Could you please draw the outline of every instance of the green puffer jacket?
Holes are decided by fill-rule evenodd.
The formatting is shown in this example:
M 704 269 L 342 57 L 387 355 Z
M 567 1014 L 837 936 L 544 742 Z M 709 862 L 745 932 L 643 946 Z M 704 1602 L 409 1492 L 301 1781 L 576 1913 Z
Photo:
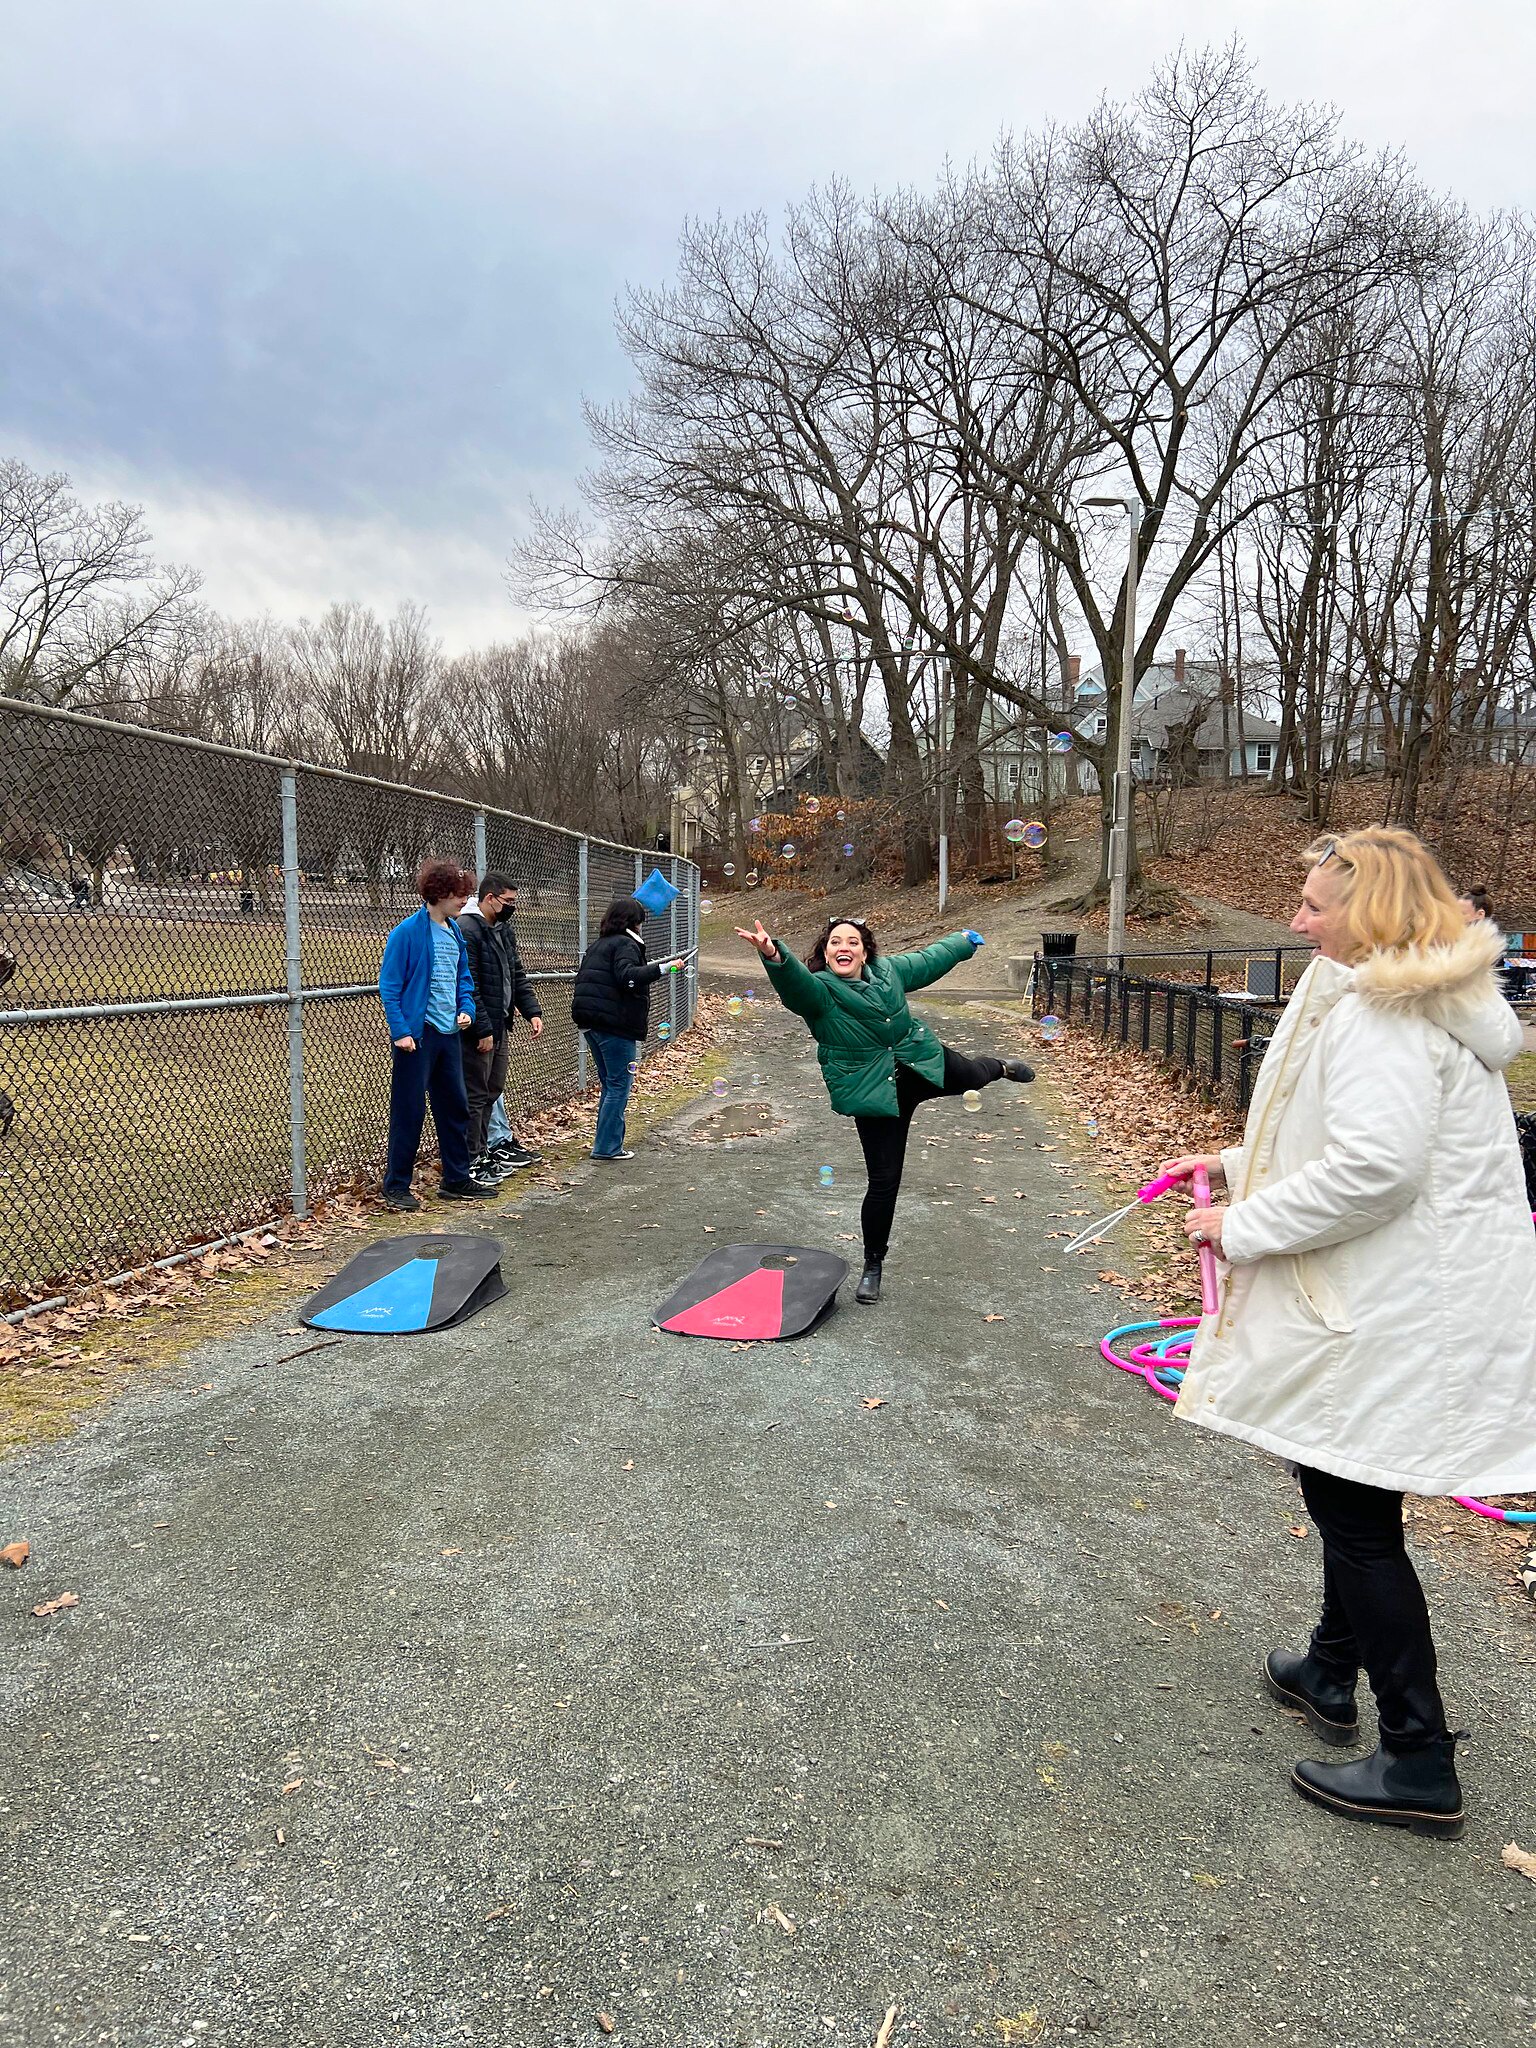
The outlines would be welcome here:
M 818 1045 L 818 1058 L 834 1112 L 848 1116 L 895 1116 L 899 1113 L 895 1071 L 898 1060 L 936 1084 L 943 1080 L 943 1046 L 933 1032 L 910 1013 L 906 994 L 936 981 L 977 949 L 963 931 L 916 952 L 880 957 L 857 981 L 843 980 L 828 968 L 814 973 L 780 946 L 780 958 L 764 965 L 781 1003 L 806 1020 Z

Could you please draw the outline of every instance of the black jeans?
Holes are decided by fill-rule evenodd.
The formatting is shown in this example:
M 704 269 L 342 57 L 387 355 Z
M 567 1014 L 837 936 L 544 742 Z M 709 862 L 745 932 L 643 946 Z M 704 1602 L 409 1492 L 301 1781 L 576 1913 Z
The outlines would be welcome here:
M 858 1116 L 854 1119 L 862 1147 L 868 1175 L 868 1189 L 860 1212 L 866 1261 L 883 1259 L 887 1252 L 891 1227 L 899 1194 L 911 1120 L 917 1106 L 928 1099 L 982 1089 L 1001 1077 L 1004 1063 L 990 1056 L 968 1057 L 945 1046 L 943 1083 L 938 1086 L 898 1061 L 896 1068 L 897 1116 Z
M 1313 1468 L 1301 1467 L 1298 1475 L 1304 1499 L 1322 1540 L 1324 1579 L 1323 1609 L 1312 1638 L 1309 1654 L 1322 1669 L 1350 1683 L 1363 1663 L 1377 1702 L 1381 1739 L 1391 1749 L 1422 1747 L 1446 1734 L 1445 1712 L 1436 1681 L 1437 1663 L 1424 1593 L 1403 1541 L 1402 1494 L 1349 1480 Z

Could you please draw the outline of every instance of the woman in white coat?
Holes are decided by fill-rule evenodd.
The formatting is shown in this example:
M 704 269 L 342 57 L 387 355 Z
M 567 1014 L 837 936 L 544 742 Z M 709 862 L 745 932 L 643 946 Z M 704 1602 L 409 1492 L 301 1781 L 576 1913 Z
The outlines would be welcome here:
M 1175 1413 L 1292 1460 L 1323 1549 L 1323 1612 L 1304 1655 L 1275 1650 L 1264 1660 L 1268 1688 L 1332 1745 L 1356 1742 L 1355 1685 L 1362 1664 L 1378 1703 L 1379 1748 L 1358 1762 L 1296 1764 L 1295 1790 L 1338 1814 L 1455 1837 L 1464 1812 L 1423 1592 L 1403 1542 L 1402 1495 L 1499 1495 L 1536 1489 L 1536 1245 L 1503 1070 L 1522 1046 L 1521 1028 L 1494 981 L 1502 939 L 1491 922 L 1466 925 L 1449 884 L 1425 846 L 1407 831 L 1372 828 L 1315 845 L 1294 928 L 1318 947 L 1275 1032 L 1261 1069 L 1241 1146 L 1203 1161 L 1229 1202 L 1191 1210 L 1185 1227 L 1226 1261 L 1218 1310 L 1200 1328 Z

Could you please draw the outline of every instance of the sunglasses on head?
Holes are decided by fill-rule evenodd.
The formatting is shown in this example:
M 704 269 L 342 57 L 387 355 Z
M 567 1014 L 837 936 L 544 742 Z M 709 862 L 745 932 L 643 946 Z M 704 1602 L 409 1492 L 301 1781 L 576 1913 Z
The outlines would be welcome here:
M 1320 869 L 1337 857 L 1340 867 L 1352 868 L 1353 863 L 1339 851 L 1337 842 L 1330 840 L 1326 849 L 1314 864 L 1314 871 Z

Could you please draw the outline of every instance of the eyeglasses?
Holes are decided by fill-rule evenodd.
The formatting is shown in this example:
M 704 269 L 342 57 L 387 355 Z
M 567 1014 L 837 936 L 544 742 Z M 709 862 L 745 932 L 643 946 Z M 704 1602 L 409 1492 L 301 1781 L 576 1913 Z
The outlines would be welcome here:
M 1326 849 L 1314 864 L 1314 872 L 1327 865 L 1329 861 L 1337 858 L 1341 867 L 1352 869 L 1354 864 L 1340 852 L 1336 841 L 1330 841 Z

